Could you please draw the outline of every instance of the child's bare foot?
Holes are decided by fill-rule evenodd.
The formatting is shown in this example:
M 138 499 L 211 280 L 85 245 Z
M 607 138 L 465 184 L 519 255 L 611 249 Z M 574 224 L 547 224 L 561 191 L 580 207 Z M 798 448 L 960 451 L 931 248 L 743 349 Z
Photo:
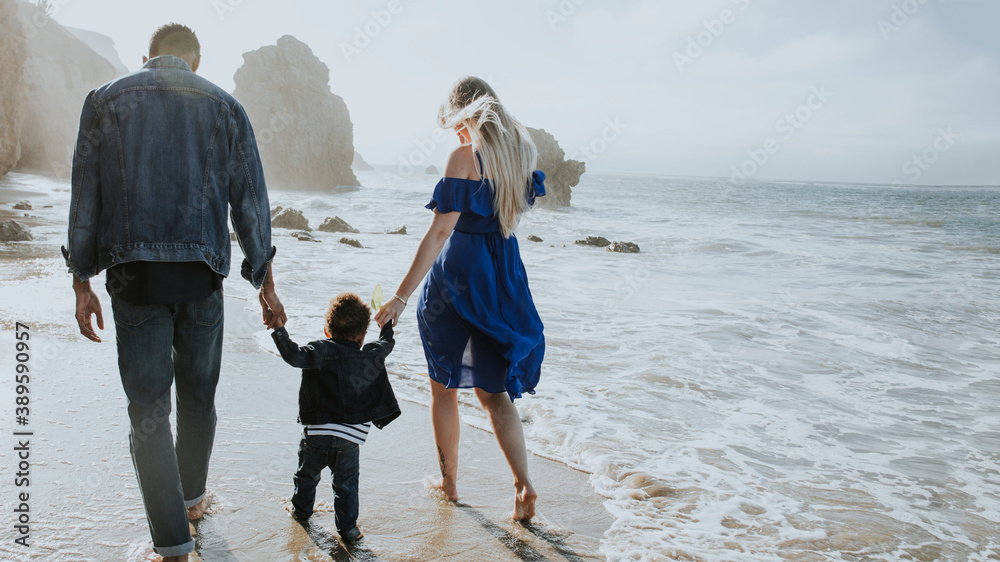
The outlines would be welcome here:
M 516 488 L 517 492 L 515 498 L 515 507 L 512 516 L 515 521 L 526 522 L 530 521 L 535 515 L 535 506 L 537 495 L 530 483 Z
M 448 480 L 442 478 L 433 482 L 432 487 L 441 490 L 449 500 L 455 502 L 459 501 L 459 497 L 457 491 L 457 485 L 455 481 L 448 479 Z
M 212 503 L 210 494 L 206 493 L 201 501 L 197 504 L 188 508 L 187 511 L 189 520 L 196 521 L 201 519 Z

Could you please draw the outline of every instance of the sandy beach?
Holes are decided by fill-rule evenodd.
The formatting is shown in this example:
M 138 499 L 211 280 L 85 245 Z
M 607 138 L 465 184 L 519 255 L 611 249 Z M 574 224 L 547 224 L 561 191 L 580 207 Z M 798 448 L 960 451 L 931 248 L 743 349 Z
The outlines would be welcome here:
M 300 428 L 295 422 L 299 373 L 259 344 L 262 335 L 249 288 L 231 278 L 227 286 L 224 362 L 218 396 L 219 423 L 209 479 L 215 505 L 194 528 L 200 560 L 600 560 L 599 542 L 613 521 L 585 473 L 536 455 L 531 458 L 532 475 L 540 495 L 537 521 L 527 526 L 510 521 L 513 496 L 510 476 L 492 434 L 464 426 L 461 449 L 460 504 L 448 502 L 427 485 L 436 471 L 428 412 L 425 406 L 403 401 L 403 416 L 382 431 L 374 430 L 362 451 L 360 526 L 366 539 L 348 549 L 337 539 L 328 475 L 319 489 L 317 513 L 305 528 L 287 515 Z M 124 395 L 118 379 L 110 303 L 100 287 L 106 322 L 100 345 L 88 342 L 76 333 L 70 280 L 58 252 L 69 193 L 38 194 L 18 186 L 24 175 L 12 174 L 0 182 L 0 203 L 5 219 L 15 218 L 33 230 L 35 242 L 0 244 L 2 295 L 0 318 L 4 346 L 13 347 L 15 322 L 30 325 L 32 347 L 31 418 L 25 429 L 31 432 L 30 549 L 5 541 L 0 544 L 0 558 L 20 560 L 143 560 L 152 551 L 127 443 L 128 426 Z M 13 407 L 0 409 L 6 431 L 0 455 L 0 473 L 12 474 L 18 462 L 12 451 Z M 3 485 L 2 508 L 11 514 L 16 491 L 10 482 Z M 14 201 L 32 200 L 30 217 L 9 210 Z M 5 385 L 0 392 L 3 404 L 14 404 L 13 385 Z M 12 369 L 12 354 L 3 354 L 3 369 Z

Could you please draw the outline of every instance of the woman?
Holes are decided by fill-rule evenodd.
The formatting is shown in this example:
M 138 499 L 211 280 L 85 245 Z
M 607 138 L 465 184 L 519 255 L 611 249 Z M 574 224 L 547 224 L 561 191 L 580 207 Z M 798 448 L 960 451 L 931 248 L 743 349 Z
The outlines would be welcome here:
M 520 216 L 532 206 L 536 196 L 544 195 L 544 173 L 534 170 L 538 154 L 527 130 L 500 103 L 492 88 L 478 77 L 459 79 L 439 114 L 440 125 L 456 131 L 463 145 L 454 151 L 427 207 L 435 212 L 432 224 L 421 242 L 411 266 L 395 294 L 374 317 L 379 324 L 397 321 L 411 294 L 430 271 L 417 305 L 418 325 L 428 363 L 431 388 L 431 415 L 441 472 L 440 487 L 451 501 L 458 501 L 456 482 L 460 423 L 456 388 L 474 388 L 513 474 L 516 494 L 513 519 L 526 522 L 534 516 L 536 494 L 528 476 L 527 455 L 521 422 L 514 400 L 524 392 L 534 393 L 544 352 L 543 327 L 532 300 L 514 232 Z

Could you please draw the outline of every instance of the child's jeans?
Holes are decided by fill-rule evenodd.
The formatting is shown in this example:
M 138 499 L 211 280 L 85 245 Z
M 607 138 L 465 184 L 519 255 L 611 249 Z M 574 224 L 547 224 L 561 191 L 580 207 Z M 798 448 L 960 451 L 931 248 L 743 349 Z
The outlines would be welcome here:
M 341 438 L 330 435 L 304 435 L 300 442 L 298 456 L 299 462 L 294 478 L 295 491 L 292 500 L 293 509 L 298 516 L 306 518 L 312 515 L 316 491 L 323 469 L 329 467 L 333 473 L 333 481 L 332 485 L 335 495 L 334 503 L 336 519 L 336 526 L 339 532 L 351 531 L 356 526 L 359 510 L 358 488 L 359 478 L 359 445 Z

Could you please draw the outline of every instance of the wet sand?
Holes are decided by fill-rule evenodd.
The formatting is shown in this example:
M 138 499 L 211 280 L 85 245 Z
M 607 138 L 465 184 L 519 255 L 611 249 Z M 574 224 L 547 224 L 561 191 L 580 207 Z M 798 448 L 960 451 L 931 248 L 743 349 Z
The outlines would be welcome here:
M 253 293 L 232 278 L 227 284 L 224 364 L 217 399 L 219 421 L 208 486 L 216 501 L 204 519 L 195 525 L 198 557 L 209 560 L 600 560 L 599 542 L 613 521 L 589 483 L 589 475 L 535 455 L 530 460 L 533 480 L 540 495 L 536 522 L 525 526 L 509 520 L 514 495 L 510 474 L 492 434 L 464 425 L 460 459 L 459 504 L 447 501 L 427 485 L 437 471 L 427 407 L 403 401 L 403 415 L 384 430 L 373 429 L 361 455 L 361 526 L 366 538 L 347 548 L 337 539 L 328 473 L 317 492 L 317 512 L 306 527 L 287 516 L 300 429 L 295 422 L 299 373 L 262 348 L 255 338 L 265 337 L 250 304 Z M 13 346 L 13 322 L 32 325 L 31 432 L 31 547 L 27 551 L 9 541 L 0 542 L 0 558 L 20 560 L 143 560 L 150 553 L 150 541 L 127 445 L 128 424 L 123 392 L 118 377 L 109 299 L 96 282 L 107 319 L 102 344 L 92 344 L 75 333 L 72 290 L 55 242 L 10 244 L 2 253 L 21 257 L 4 262 L 0 282 L 0 321 L 3 344 Z M 6 429 L 0 449 L 0 474 L 13 474 L 17 460 L 12 453 L 12 408 L 0 410 Z M 15 488 L 9 481 L 2 486 L 1 510 L 12 513 Z M 54 216 L 39 218 L 42 232 L 62 231 Z M 6 384 L 0 391 L 2 403 L 13 404 L 13 388 Z M 5 353 L 1 358 L 5 371 L 12 359 Z

